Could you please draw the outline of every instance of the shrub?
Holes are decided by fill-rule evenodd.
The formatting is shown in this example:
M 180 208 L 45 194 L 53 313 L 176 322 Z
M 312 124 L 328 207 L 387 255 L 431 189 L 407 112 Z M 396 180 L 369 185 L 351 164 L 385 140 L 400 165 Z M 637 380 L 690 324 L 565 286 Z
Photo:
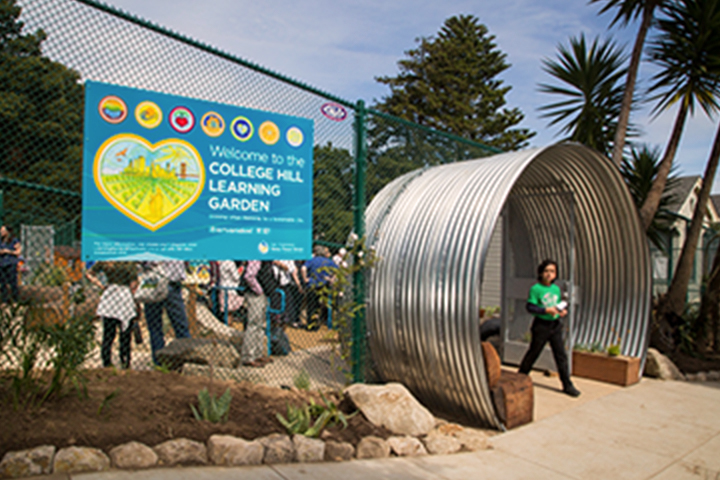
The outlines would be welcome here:
M 232 395 L 229 387 L 223 395 L 217 398 L 205 388 L 198 393 L 199 412 L 192 403 L 190 407 L 196 419 L 209 421 L 213 423 L 225 422 L 228 418 Z

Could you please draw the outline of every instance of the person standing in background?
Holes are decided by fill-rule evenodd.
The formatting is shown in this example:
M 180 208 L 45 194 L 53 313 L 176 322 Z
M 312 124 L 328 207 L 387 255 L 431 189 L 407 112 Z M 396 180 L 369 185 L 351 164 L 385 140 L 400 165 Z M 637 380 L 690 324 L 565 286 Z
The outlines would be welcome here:
M 102 319 L 103 329 L 103 339 L 101 347 L 101 356 L 103 367 L 112 367 L 112 346 L 119 326 L 120 329 L 120 346 L 119 350 L 122 369 L 130 369 L 131 359 L 131 337 L 139 310 L 133 296 L 138 284 L 137 273 L 137 266 L 131 262 L 100 261 L 93 264 L 90 269 L 86 271 L 86 277 L 103 291 L 95 314 Z M 107 286 L 103 285 L 96 275 L 103 271 L 107 280 Z
M 307 294 L 307 330 L 314 331 L 318 330 L 321 324 L 327 322 L 328 307 L 321 304 L 320 300 L 321 296 L 320 291 L 326 284 L 334 282 L 334 277 L 331 269 L 336 269 L 337 265 L 329 258 L 330 254 L 328 247 L 316 244 L 313 248 L 313 258 L 305 263 L 301 270 L 303 281 L 308 285 Z
M 165 342 L 162 323 L 162 314 L 163 310 L 167 313 L 176 338 L 189 338 L 190 336 L 184 301 L 182 297 L 182 283 L 187 276 L 184 261 L 175 260 L 158 262 L 165 276 L 169 280 L 168 294 L 166 298 L 159 302 L 144 304 L 146 321 L 150 335 L 153 362 L 158 365 L 156 353 L 165 346 Z
M 267 336 L 265 332 L 266 312 L 268 301 L 267 293 L 272 291 L 273 274 L 271 262 L 253 260 L 248 262 L 244 273 L 244 277 L 247 287 L 245 294 L 245 303 L 248 314 L 247 326 L 244 332 L 241 353 L 241 361 L 243 366 L 254 367 L 263 367 L 272 360 L 265 353 L 267 349 Z
M 13 236 L 11 231 L 5 224 L 0 227 L 0 281 L 1 297 L 2 303 L 8 303 L 8 298 L 15 303 L 18 299 L 18 278 L 17 268 L 22 250 L 20 242 Z

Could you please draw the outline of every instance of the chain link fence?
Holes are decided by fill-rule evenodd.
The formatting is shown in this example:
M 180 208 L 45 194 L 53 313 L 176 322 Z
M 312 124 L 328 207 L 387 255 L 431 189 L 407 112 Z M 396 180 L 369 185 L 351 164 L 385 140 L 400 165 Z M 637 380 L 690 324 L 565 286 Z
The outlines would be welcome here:
M 11 21 L 5 21 L 0 56 L 0 215 L 3 223 L 1 343 L 0 370 L 46 368 L 63 355 L 78 368 L 114 367 L 139 369 L 168 368 L 191 374 L 307 388 L 335 388 L 351 380 L 362 381 L 373 370 L 366 348 L 363 310 L 364 292 L 362 268 L 353 258 L 364 248 L 361 240 L 347 243 L 353 231 L 362 240 L 364 208 L 376 193 L 400 174 L 424 167 L 497 153 L 488 147 L 404 121 L 334 96 L 102 4 L 88 0 L 20 0 L 18 20 L 12 19 L 12 2 L 3 2 Z M 83 263 L 80 251 L 84 80 L 91 80 L 307 118 L 314 122 L 313 233 L 315 260 L 247 263 L 244 259 L 211 259 L 155 265 L 126 262 Z M 158 303 L 135 303 L 132 291 L 156 272 L 168 281 L 166 297 Z M 322 266 L 335 265 L 333 287 L 324 276 Z M 257 279 L 268 295 L 253 295 Z

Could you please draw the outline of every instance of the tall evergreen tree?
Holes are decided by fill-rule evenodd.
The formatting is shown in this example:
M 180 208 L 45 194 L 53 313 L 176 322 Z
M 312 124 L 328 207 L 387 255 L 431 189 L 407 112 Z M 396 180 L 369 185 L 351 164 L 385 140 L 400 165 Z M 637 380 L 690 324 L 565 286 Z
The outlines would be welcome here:
M 499 50 L 485 25 L 472 15 L 459 15 L 447 19 L 436 37 L 420 38 L 418 47 L 406 52 L 407 58 L 398 62 L 400 73 L 394 77 L 381 77 L 376 80 L 391 87 L 391 94 L 375 105 L 376 109 L 410 121 L 505 150 L 515 150 L 525 146 L 534 133 L 525 128 L 512 128 L 523 120 L 523 115 L 518 108 L 506 109 L 505 95 L 512 88 L 504 85 L 497 77 L 510 66 L 505 61 L 506 55 Z

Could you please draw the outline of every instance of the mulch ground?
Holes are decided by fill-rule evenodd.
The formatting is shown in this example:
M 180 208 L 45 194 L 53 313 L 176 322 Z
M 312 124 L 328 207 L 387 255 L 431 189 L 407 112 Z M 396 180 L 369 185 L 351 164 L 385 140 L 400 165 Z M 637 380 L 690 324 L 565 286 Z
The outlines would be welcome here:
M 9 379 L 0 375 L 0 459 L 8 451 L 22 450 L 48 444 L 61 448 L 72 446 L 86 446 L 99 448 L 106 452 L 118 445 L 131 441 L 137 441 L 152 447 L 167 440 L 183 437 L 204 442 L 213 434 L 226 434 L 244 438 L 248 440 L 274 433 L 287 433 L 275 416 L 277 412 L 286 415 L 286 405 L 299 405 L 312 399 L 320 400 L 317 394 L 296 389 L 288 390 L 248 383 L 225 382 L 156 371 L 115 371 L 111 369 L 86 370 L 88 397 L 80 398 L 72 388 L 60 398 L 50 398 L 38 407 L 14 409 L 12 401 L 12 392 Z M 195 420 L 189 404 L 197 405 L 197 394 L 203 387 L 219 397 L 229 387 L 233 395 L 228 422 L 217 424 Z M 328 427 L 326 437 L 356 445 L 363 436 L 372 435 L 388 438 L 390 432 L 372 425 L 360 413 L 349 419 L 349 428 Z M 354 411 L 349 400 L 341 400 L 341 410 L 348 414 Z

